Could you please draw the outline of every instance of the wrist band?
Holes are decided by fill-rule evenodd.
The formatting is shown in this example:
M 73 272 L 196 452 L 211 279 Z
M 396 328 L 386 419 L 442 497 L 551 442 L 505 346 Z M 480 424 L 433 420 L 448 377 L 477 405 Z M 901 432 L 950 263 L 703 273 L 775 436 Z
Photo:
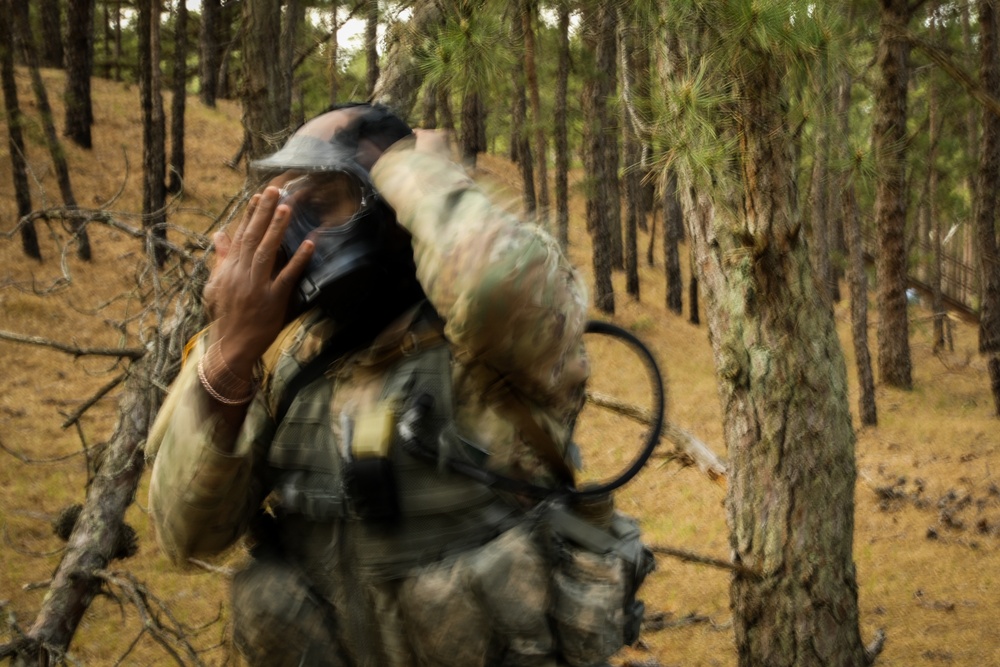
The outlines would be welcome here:
M 222 338 L 209 348 L 199 361 L 197 368 L 199 380 L 203 388 L 214 400 L 225 405 L 235 406 L 246 405 L 252 400 L 256 392 L 258 383 L 255 377 L 249 380 L 241 378 L 235 374 L 227 364 L 221 351 Z M 217 384 L 213 385 L 208 378 L 210 373 Z

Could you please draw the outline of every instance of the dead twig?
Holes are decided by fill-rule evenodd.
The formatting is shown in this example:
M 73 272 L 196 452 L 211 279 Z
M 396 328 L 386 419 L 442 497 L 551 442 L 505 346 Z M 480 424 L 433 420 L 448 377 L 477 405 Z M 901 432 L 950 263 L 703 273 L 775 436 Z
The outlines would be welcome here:
M 0 449 L 8 454 L 21 461 L 28 464 L 45 464 L 61 462 L 80 455 L 85 452 L 75 452 L 65 455 L 47 459 L 33 459 L 22 453 L 11 449 L 5 445 L 2 439 L 0 439 Z
M 88 356 L 108 356 L 135 360 L 145 356 L 146 348 L 104 348 L 96 347 L 92 348 L 76 346 L 40 337 L 21 334 L 0 330 L 0 340 L 5 340 L 44 347 L 48 347 L 71 355 L 75 357 Z
M 657 545 L 649 545 L 650 550 L 655 554 L 669 556 L 688 562 L 697 563 L 731 571 L 740 575 L 755 579 L 761 578 L 760 573 L 747 567 L 724 560 L 676 548 Z
M 4 523 L 2 530 L 3 539 L 5 544 L 19 554 L 34 557 L 46 557 L 58 554 L 63 551 L 66 547 L 61 547 L 52 551 L 44 552 L 36 552 L 15 545 L 9 534 L 8 528 L 6 523 Z
M 727 463 L 721 459 L 704 443 L 688 431 L 670 422 L 665 422 L 663 432 L 664 437 L 677 448 L 676 457 L 690 465 L 694 464 L 713 481 L 724 485 L 727 472 Z M 587 400 L 595 405 L 611 410 L 640 423 L 651 425 L 654 420 L 650 411 L 597 392 L 587 392 Z
M 204 665 L 197 651 L 188 640 L 189 629 L 175 618 L 167 605 L 150 593 L 148 589 L 129 572 L 99 570 L 93 573 L 104 585 L 113 587 L 136 608 L 142 623 L 144 632 L 148 632 L 151 637 L 182 667 L 189 664 Z M 186 658 L 180 657 L 182 652 Z
M 68 415 L 65 415 L 66 419 L 61 426 L 64 429 L 75 424 L 86 411 L 117 386 L 125 379 L 127 373 L 121 373 L 99 389 L 91 398 L 87 399 L 80 407 Z

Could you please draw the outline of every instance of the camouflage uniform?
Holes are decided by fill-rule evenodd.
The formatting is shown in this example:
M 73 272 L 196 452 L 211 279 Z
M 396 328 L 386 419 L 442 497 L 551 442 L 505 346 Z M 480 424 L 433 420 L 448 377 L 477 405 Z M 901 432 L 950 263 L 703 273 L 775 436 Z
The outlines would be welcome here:
M 336 332 L 336 324 L 312 310 L 288 326 L 265 357 L 266 379 L 249 409 L 232 454 L 224 454 L 216 444 L 218 429 L 194 371 L 204 346 L 196 342 L 154 426 L 148 451 L 156 457 L 150 488 L 150 508 L 162 549 L 175 561 L 222 552 L 247 532 L 259 536 L 253 564 L 233 582 L 237 645 L 254 664 L 278 664 L 268 642 L 284 640 L 287 651 L 283 664 L 432 665 L 562 665 L 548 619 L 551 569 L 527 526 L 519 524 L 520 509 L 490 492 L 479 498 L 468 484 L 427 463 L 419 473 L 452 485 L 468 496 L 469 516 L 486 527 L 464 525 L 445 546 L 435 541 L 419 559 L 403 559 L 393 552 L 394 531 L 343 518 L 338 497 L 315 492 L 338 465 L 337 453 L 358 418 L 384 398 L 388 371 L 381 352 L 400 344 L 399 331 L 421 325 L 411 312 L 365 350 L 337 360 L 276 425 L 275 418 L 285 386 Z M 458 432 L 488 450 L 487 466 L 543 484 L 552 478 L 527 437 L 494 399 L 498 383 L 513 390 L 554 442 L 565 448 L 583 401 L 588 364 L 582 342 L 587 306 L 585 287 L 554 241 L 536 227 L 522 224 L 492 204 L 457 165 L 403 143 L 384 154 L 372 169 L 372 180 L 412 236 L 417 274 L 430 302 L 443 319 L 451 355 L 452 420 Z M 432 539 L 443 529 L 432 511 L 411 520 L 410 540 Z M 305 478 L 311 494 L 281 492 Z

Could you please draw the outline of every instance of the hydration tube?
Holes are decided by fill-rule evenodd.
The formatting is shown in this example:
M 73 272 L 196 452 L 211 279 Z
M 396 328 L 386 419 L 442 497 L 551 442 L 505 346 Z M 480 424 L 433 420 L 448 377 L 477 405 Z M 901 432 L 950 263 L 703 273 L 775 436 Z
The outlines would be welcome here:
M 585 333 L 610 337 L 623 342 L 642 360 L 646 369 L 653 396 L 653 416 L 651 428 L 641 449 L 636 456 L 618 476 L 608 481 L 579 489 L 574 486 L 547 487 L 508 477 L 463 460 L 450 457 L 444 458 L 443 462 L 454 471 L 487 485 L 505 491 L 541 499 L 560 497 L 570 500 L 597 497 L 609 494 L 631 481 L 645 465 L 658 444 L 664 426 L 665 400 L 664 382 L 658 366 L 651 352 L 637 337 L 620 327 L 609 323 L 592 320 L 586 324 Z M 440 461 L 438 452 L 424 444 L 418 434 L 420 424 L 433 407 L 433 397 L 422 393 L 405 411 L 399 426 L 404 450 L 415 457 L 434 462 Z M 471 449 L 482 450 L 475 444 L 460 438 Z

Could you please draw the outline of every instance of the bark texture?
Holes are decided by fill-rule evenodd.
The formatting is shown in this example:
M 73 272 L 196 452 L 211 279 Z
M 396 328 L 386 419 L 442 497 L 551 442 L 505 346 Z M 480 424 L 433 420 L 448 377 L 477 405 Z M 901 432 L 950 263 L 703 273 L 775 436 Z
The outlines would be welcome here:
M 816 287 L 797 212 L 789 133 L 784 114 L 783 70 L 764 56 L 738 73 L 734 128 L 739 139 L 739 181 L 742 186 L 735 216 L 713 206 L 704 195 L 685 189 L 693 219 L 688 220 L 707 303 L 707 313 L 719 380 L 731 474 L 726 504 L 734 563 L 760 576 L 735 573 L 730 587 L 739 665 L 857 667 L 867 664 L 858 626 L 857 587 L 852 552 L 855 478 L 854 437 L 847 401 L 846 370 L 831 310 Z
M 681 271 L 679 246 L 683 236 L 684 225 L 682 205 L 678 193 L 678 182 L 676 170 L 668 169 L 664 176 L 662 192 L 663 212 L 665 272 L 666 282 L 666 306 L 669 311 L 681 315 L 683 306 L 683 283 Z
M 250 141 L 247 156 L 251 160 L 260 158 L 276 150 L 282 145 L 290 132 L 290 82 L 285 75 L 280 57 L 276 57 L 275 45 L 282 44 L 282 17 L 280 0 L 246 0 L 243 4 L 243 58 L 244 89 L 242 97 L 243 123 Z
M 530 102 L 531 118 L 529 125 L 532 131 L 534 141 L 533 152 L 535 162 L 534 174 L 537 178 L 537 196 L 536 219 L 542 226 L 547 226 L 550 207 L 548 185 L 548 156 L 547 137 L 544 129 L 537 71 L 537 53 L 535 30 L 538 12 L 537 0 L 525 0 L 521 17 L 524 42 L 525 81 Z
M 64 205 L 68 208 L 77 208 L 65 153 L 55 129 L 53 114 L 45 86 L 40 74 L 37 53 L 30 28 L 28 0 L 11 0 L 14 14 L 13 26 L 17 43 L 27 64 L 37 105 L 42 122 L 44 139 L 52 160 L 58 184 Z M 86 228 L 83 223 L 73 223 L 77 244 L 77 255 L 82 260 L 89 261 L 92 256 L 90 243 Z
M 568 176 L 569 168 L 569 156 L 567 118 L 567 100 L 570 63 L 569 38 L 570 12 L 568 0 L 558 0 L 558 57 L 555 108 L 554 112 L 555 122 L 554 132 L 555 150 L 555 202 L 557 222 L 557 235 L 561 246 L 565 249 L 569 244 Z
M 414 45 L 426 35 L 433 34 L 442 24 L 443 16 L 437 3 L 432 0 L 419 0 L 415 5 L 412 17 L 405 27 L 401 25 L 394 26 L 386 41 L 384 64 L 380 71 L 378 81 L 372 93 L 372 100 L 387 105 L 403 118 L 408 119 L 415 104 L 423 77 L 419 62 L 414 56 Z
M 868 339 L 868 284 L 863 254 L 860 213 L 855 195 L 853 182 L 846 178 L 842 185 L 844 218 L 849 250 L 849 262 L 848 279 L 850 287 L 852 335 L 859 386 L 859 414 L 862 424 L 866 426 L 877 426 L 877 410 L 874 379 Z
M 169 177 L 167 188 L 169 193 L 178 193 L 182 190 L 185 167 L 185 128 L 187 73 L 188 35 L 188 10 L 185 2 L 178 2 L 176 10 L 174 40 L 174 54 L 171 107 L 171 145 Z
M 366 0 L 366 7 L 365 43 L 366 59 L 366 80 L 368 93 L 373 95 L 379 76 L 378 43 L 377 32 L 379 17 L 378 0 Z
M 980 199 L 977 209 L 977 237 L 979 249 L 982 293 L 979 334 L 979 351 L 987 357 L 996 414 L 1000 418 L 1000 249 L 997 238 L 996 223 L 997 189 L 1000 185 L 1000 118 L 984 109 L 978 185 L 977 189 Z M 995 98 L 1000 96 L 1000 44 L 998 40 L 998 21 L 996 4 L 990 0 L 979 0 L 977 4 L 980 29 L 981 78 L 984 89 Z
M 88 149 L 92 147 L 91 127 L 93 123 L 93 117 L 91 93 L 91 80 L 94 56 L 94 34 L 93 29 L 95 4 L 94 0 L 69 0 L 68 5 L 65 59 L 66 65 L 65 110 L 65 122 L 64 135 L 80 146 Z
M 216 95 L 218 87 L 221 55 L 222 51 L 220 47 L 220 24 L 222 17 L 221 0 L 202 0 L 201 25 L 199 41 L 200 59 L 199 63 L 200 95 L 203 104 L 210 107 L 216 107 Z
M 46 67 L 59 68 L 63 67 L 64 54 L 63 43 L 61 9 L 59 0 L 40 0 L 39 5 L 41 22 L 42 42 L 41 65 Z
M 611 193 L 611 182 L 616 181 L 617 173 L 610 171 L 608 144 L 612 139 L 608 101 L 614 87 L 615 27 L 615 10 L 608 1 L 600 0 L 586 5 L 583 12 L 582 27 L 586 47 L 594 56 L 590 74 L 585 79 L 583 94 L 584 136 L 584 164 L 586 176 L 586 212 L 587 228 L 592 240 L 593 267 L 595 280 L 594 305 L 604 313 L 614 314 L 615 302 L 611 276 L 615 263 L 614 233 L 618 231 L 618 258 L 621 259 L 620 216 L 618 216 L 619 226 L 615 227 L 612 209 L 616 202 Z
M 907 90 L 909 74 L 907 61 L 910 47 L 902 33 L 912 13 L 908 0 L 881 0 L 877 65 L 881 78 L 876 88 L 873 139 L 878 177 L 875 206 L 876 228 L 876 268 L 877 280 L 876 299 L 878 315 L 878 366 L 880 380 L 890 386 L 906 389 L 912 388 L 912 365 L 908 336 L 909 332 L 906 293 L 907 264 L 905 238 L 906 214 L 906 154 Z
M 9 150 L 11 158 L 13 186 L 19 220 L 32 211 L 30 188 L 27 171 L 26 156 L 21 124 L 23 118 L 20 111 L 14 70 L 13 37 L 11 30 L 13 19 L 10 0 L 0 0 L 0 82 L 2 86 L 8 130 Z M 41 260 L 41 254 L 34 222 L 21 222 L 20 231 L 23 252 L 30 257 Z
M 143 225 L 149 232 L 152 239 L 145 250 L 154 258 L 157 265 L 162 267 L 166 257 L 166 249 L 154 239 L 166 239 L 166 185 L 165 122 L 161 90 L 160 64 L 160 0 L 151 0 L 140 5 L 138 19 L 140 104 L 142 109 L 143 125 Z

